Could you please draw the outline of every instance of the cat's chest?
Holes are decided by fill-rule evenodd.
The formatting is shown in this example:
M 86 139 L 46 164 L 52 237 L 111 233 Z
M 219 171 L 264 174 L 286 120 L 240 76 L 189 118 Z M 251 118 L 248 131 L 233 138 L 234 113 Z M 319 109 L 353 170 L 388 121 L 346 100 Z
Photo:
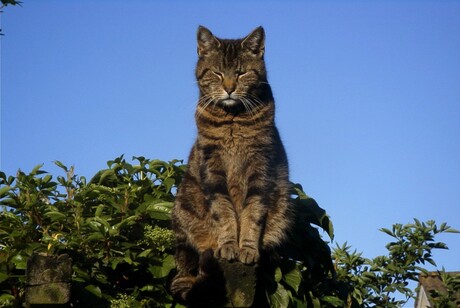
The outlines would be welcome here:
M 253 160 L 256 153 L 262 152 L 271 141 L 271 135 L 270 130 L 271 126 L 271 122 L 263 123 L 257 122 L 250 119 L 235 117 L 224 117 L 213 120 L 213 122 L 209 121 L 198 121 L 199 141 L 203 144 L 213 144 L 217 150 L 215 154 L 226 164 L 226 169 L 235 170 L 239 170 L 245 167 L 249 161 Z
M 232 127 L 228 127 L 222 134 L 223 138 L 221 140 L 221 146 L 225 154 L 232 156 L 238 156 L 238 157 L 247 155 L 247 150 L 251 147 L 254 142 L 250 137 L 246 131 L 235 125 Z

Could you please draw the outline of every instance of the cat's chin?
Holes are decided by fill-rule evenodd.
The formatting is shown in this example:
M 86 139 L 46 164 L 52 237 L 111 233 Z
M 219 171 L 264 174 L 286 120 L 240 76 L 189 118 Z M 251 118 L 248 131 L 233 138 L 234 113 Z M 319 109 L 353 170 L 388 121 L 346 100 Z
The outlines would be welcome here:
M 224 99 L 218 102 L 218 106 L 219 106 L 225 111 L 230 113 L 237 114 L 244 112 L 244 106 L 241 102 L 241 101 L 229 98 L 228 99 Z
M 220 100 L 222 101 L 220 103 L 225 107 L 233 107 L 239 104 L 239 101 L 231 98 L 227 98 L 229 99 Z

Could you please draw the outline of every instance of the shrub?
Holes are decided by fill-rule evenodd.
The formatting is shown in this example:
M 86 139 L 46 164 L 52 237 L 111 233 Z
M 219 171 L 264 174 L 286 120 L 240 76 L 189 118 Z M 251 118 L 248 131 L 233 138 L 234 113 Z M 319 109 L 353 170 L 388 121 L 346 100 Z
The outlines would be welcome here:
M 180 307 L 168 293 L 168 283 L 174 274 L 173 239 L 170 222 L 170 215 L 176 190 L 187 167 L 180 160 L 164 161 L 134 157 L 135 164 L 128 163 L 122 156 L 107 162 L 108 168 L 100 171 L 89 181 L 74 174 L 74 170 L 57 161 L 54 163 L 63 170 L 64 175 L 55 179 L 39 165 L 27 174 L 20 170 L 12 177 L 0 171 L 0 307 L 21 306 L 24 300 L 26 262 L 33 252 L 53 254 L 67 254 L 73 259 L 72 304 L 96 307 Z M 322 239 L 320 229 L 333 239 L 333 228 L 330 219 L 314 200 L 307 196 L 300 185 L 292 185 L 292 200 L 297 212 L 295 229 L 277 264 L 268 264 L 258 280 L 259 296 L 272 307 L 371 307 L 375 306 L 396 307 L 404 302 L 395 298 L 394 294 L 403 294 L 408 299 L 414 295 L 407 287 L 407 281 L 416 279 L 419 272 L 424 270 L 417 265 L 427 262 L 433 263 L 430 250 L 437 248 L 447 248 L 445 244 L 434 241 L 434 235 L 441 232 L 457 232 L 444 223 L 438 228 L 434 222 L 394 225 L 392 230 L 381 229 L 397 240 L 387 245 L 390 255 L 367 259 L 346 245 L 338 246 L 331 252 L 327 242 Z
M 51 254 L 69 254 L 73 261 L 72 294 L 74 303 L 95 306 L 108 306 L 110 302 L 119 308 L 122 303 L 134 302 L 144 306 L 166 306 L 172 304 L 172 299 L 168 292 L 166 284 L 171 271 L 175 267 L 170 226 L 170 213 L 174 199 L 173 191 L 181 179 L 185 166 L 179 161 L 166 162 L 138 157 L 133 158 L 139 163 L 134 166 L 129 164 L 122 156 L 108 163 L 108 169 L 101 170 L 89 182 L 83 177 L 76 177 L 73 167 L 68 168 L 59 162 L 55 163 L 65 172 L 65 176 L 58 176 L 56 181 L 38 165 L 28 175 L 21 171 L 14 177 L 0 173 L 2 211 L 0 221 L 0 289 L 3 299 L 19 303 L 23 301 L 26 260 L 34 252 L 45 252 Z

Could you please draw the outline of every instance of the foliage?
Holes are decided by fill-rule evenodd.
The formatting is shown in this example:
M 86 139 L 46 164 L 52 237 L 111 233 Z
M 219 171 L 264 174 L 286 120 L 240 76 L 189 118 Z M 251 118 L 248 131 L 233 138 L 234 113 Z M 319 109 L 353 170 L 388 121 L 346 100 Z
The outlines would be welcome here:
M 421 222 L 415 218 L 413 223 L 404 225 L 400 224 L 394 224 L 391 230 L 386 228 L 379 229 L 392 237 L 393 241 L 387 244 L 388 255 L 375 257 L 371 259 L 363 258 L 360 253 L 351 250 L 348 245 L 337 246 L 333 253 L 338 281 L 346 282 L 349 291 L 346 300 L 349 307 L 401 307 L 411 298 L 415 297 L 414 293 L 408 286 L 409 281 L 418 281 L 419 272 L 427 272 L 422 266 L 427 262 L 435 266 L 436 264 L 432 258 L 432 249 L 447 249 L 446 244 L 434 241 L 435 235 L 445 232 L 456 233 L 459 232 L 443 223 L 438 227 L 434 221 Z M 402 296 L 406 299 L 398 299 L 397 295 Z
M 134 156 L 135 164 L 130 164 L 122 156 L 108 162 L 108 168 L 100 171 L 89 181 L 74 174 L 74 168 L 55 161 L 65 174 L 55 179 L 38 165 L 29 174 L 19 170 L 15 178 L 0 171 L 0 307 L 20 306 L 24 300 L 26 259 L 34 252 L 70 255 L 73 261 L 72 304 L 96 307 L 178 307 L 168 292 L 168 284 L 174 272 L 173 239 L 170 223 L 170 216 L 175 194 L 186 166 L 177 160 L 167 162 Z M 434 235 L 443 232 L 457 232 L 445 224 L 438 227 L 432 220 L 424 223 L 417 220 L 412 224 L 405 225 L 395 224 L 392 229 L 380 229 L 394 239 L 386 246 L 390 254 L 370 259 L 365 258 L 345 244 L 331 251 L 327 242 L 322 239 L 321 229 L 333 240 L 333 227 L 329 218 L 316 202 L 305 194 L 299 184 L 292 187 L 292 201 L 297 212 L 297 220 L 288 244 L 283 249 L 283 254 L 274 262 L 269 258 L 259 267 L 258 294 L 272 307 L 396 307 L 406 302 L 396 299 L 396 294 L 403 294 L 407 299 L 415 295 L 407 286 L 408 280 L 416 280 L 424 262 L 434 264 L 431 253 L 433 249 L 447 248 L 445 244 L 434 241 Z
M 14 177 L 0 173 L 0 194 L 2 210 L 0 214 L 0 291 L 6 299 L 20 303 L 24 286 L 26 261 L 33 252 L 46 252 L 52 254 L 68 253 L 73 261 L 73 291 L 75 304 L 94 306 L 107 306 L 110 301 L 119 308 L 121 302 L 135 301 L 140 305 L 155 307 L 171 305 L 172 301 L 166 285 L 170 272 L 175 266 L 172 254 L 172 233 L 170 229 L 170 213 L 174 198 L 173 190 L 182 177 L 185 166 L 179 161 L 166 162 L 135 157 L 138 164 L 134 166 L 126 162 L 123 156 L 107 163 L 109 168 L 101 171 L 89 182 L 85 178 L 74 175 L 74 167 L 68 168 L 59 162 L 55 163 L 65 171 L 66 177 L 58 176 L 56 181 L 38 165 L 28 174 L 21 171 Z
M 431 290 L 429 296 L 435 308 L 456 308 L 460 306 L 460 273 L 451 274 L 453 273 L 447 273 L 443 270 L 438 272 L 440 278 L 446 290 Z
M 22 1 L 10 0 L 1 0 L 2 5 L 0 6 L 2 7 L 6 7 L 8 5 L 17 5 L 21 6 Z
M 443 223 L 438 227 L 434 221 L 421 222 L 416 219 L 411 223 L 405 225 L 399 224 L 394 224 L 391 230 L 384 228 L 379 230 L 392 237 L 393 241 L 386 245 L 388 255 L 380 256 L 370 259 L 364 257 L 346 244 L 336 246 L 332 253 L 333 262 L 329 261 L 331 253 L 328 247 L 312 224 L 320 227 L 333 238 L 332 225 L 324 211 L 314 201 L 303 193 L 301 186 L 297 185 L 295 189 L 297 214 L 298 220 L 294 238 L 280 267 L 275 269 L 274 280 L 277 284 L 277 288 L 273 288 L 274 292 L 270 294 L 270 302 L 273 307 L 312 307 L 400 307 L 416 295 L 408 286 L 409 281 L 418 281 L 419 272 L 427 272 L 422 266 L 427 262 L 436 266 L 432 256 L 432 249 L 447 249 L 446 244 L 434 241 L 435 235 L 445 232 L 458 233 L 458 231 Z M 450 283 L 452 292 L 458 291 L 458 284 L 446 275 Z M 439 302 L 444 298 L 447 302 L 450 293 L 440 296 Z M 444 302 L 440 307 L 447 307 Z
M 22 1 L 10 0 L 0 0 L 1 4 L 0 6 L 0 10 L 0 14 L 4 12 L 1 10 L 2 9 L 7 6 L 10 5 L 16 6 L 15 5 L 21 6 Z M 3 36 L 2 30 L 0 27 L 0 36 Z M 0 304 L 1 306 L 1 301 Z

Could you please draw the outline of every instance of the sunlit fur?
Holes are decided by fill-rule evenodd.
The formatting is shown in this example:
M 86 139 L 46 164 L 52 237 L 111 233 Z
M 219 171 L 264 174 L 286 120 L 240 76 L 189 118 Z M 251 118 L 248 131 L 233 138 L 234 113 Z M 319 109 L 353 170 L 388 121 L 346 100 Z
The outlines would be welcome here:
M 292 215 L 289 199 L 288 163 L 284 149 L 274 122 L 274 102 L 270 86 L 267 81 L 264 57 L 265 31 L 260 27 L 243 39 L 227 40 L 217 38 L 206 28 L 200 27 L 198 31 L 198 60 L 196 71 L 199 93 L 195 117 L 199 134 L 189 156 L 188 168 L 178 192 L 173 212 L 173 225 L 176 235 L 176 258 L 178 273 L 172 283 L 171 290 L 176 297 L 188 302 L 195 286 L 210 276 L 203 268 L 203 254 L 211 251 L 215 258 L 234 260 L 247 264 L 258 263 L 261 252 L 273 251 L 282 244 L 291 225 Z

